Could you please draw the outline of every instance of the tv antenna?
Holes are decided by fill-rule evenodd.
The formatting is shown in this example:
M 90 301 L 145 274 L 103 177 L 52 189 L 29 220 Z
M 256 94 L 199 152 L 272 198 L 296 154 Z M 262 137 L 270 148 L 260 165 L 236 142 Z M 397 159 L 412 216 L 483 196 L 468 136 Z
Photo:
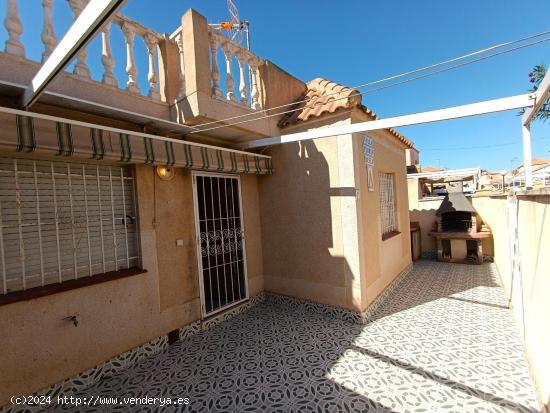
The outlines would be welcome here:
M 250 24 L 249 20 L 241 21 L 238 10 L 233 0 L 227 0 L 227 4 L 230 16 L 230 20 L 210 25 L 213 27 L 220 30 L 226 31 L 229 38 L 242 47 L 243 37 L 245 41 L 245 46 L 247 50 L 250 50 L 250 36 L 249 32 Z

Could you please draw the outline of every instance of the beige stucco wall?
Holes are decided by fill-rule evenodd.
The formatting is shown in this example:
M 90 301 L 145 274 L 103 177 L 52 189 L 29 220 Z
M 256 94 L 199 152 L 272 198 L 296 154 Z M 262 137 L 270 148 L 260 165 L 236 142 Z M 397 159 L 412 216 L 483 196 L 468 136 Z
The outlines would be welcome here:
M 370 137 L 374 139 L 374 165 L 373 169 L 374 187 L 373 193 L 368 190 L 367 171 L 363 153 L 363 135 L 356 135 L 354 142 L 356 174 L 358 178 L 359 197 L 358 201 L 360 260 L 361 265 L 363 301 L 360 309 L 365 310 L 384 289 L 411 261 L 409 222 L 407 184 L 405 162 L 405 152 L 402 145 L 396 142 L 394 138 L 386 131 L 369 132 Z M 400 233 L 386 240 L 382 240 L 379 198 L 379 176 L 381 172 L 394 174 L 398 223 L 398 229 Z
M 411 166 L 418 165 L 419 163 L 419 151 L 415 148 L 408 148 L 405 150 L 406 158 L 406 164 L 407 166 Z
M 243 216 L 245 231 L 245 240 L 247 268 L 248 290 L 249 297 L 252 297 L 264 291 L 263 266 L 263 256 L 260 217 L 260 204 L 258 188 L 258 181 L 263 178 L 253 175 L 241 175 L 241 183 Z
M 510 232 L 506 197 L 473 197 L 473 204 L 483 219 L 492 229 L 494 236 L 494 257 L 508 298 L 512 293 L 511 302 L 515 318 L 525 336 L 525 345 L 533 375 L 538 387 L 541 399 L 550 408 L 550 327 L 550 301 L 547 296 L 550 289 L 550 255 L 547 250 L 550 243 L 550 195 L 518 197 L 518 233 L 522 283 L 519 278 L 513 279 L 511 270 L 512 266 L 510 244 Z
M 153 226 L 153 168 L 139 165 L 135 170 L 137 189 L 142 266 L 147 273 L 34 299 L 0 306 L 0 330 L 11 334 L 0 334 L 0 364 L 2 372 L 0 376 L 0 405 L 6 403 L 12 394 L 29 394 L 83 371 L 119 354 L 199 318 L 198 282 L 193 245 L 194 221 L 186 203 L 192 193 L 189 173 L 178 170 L 173 181 L 160 183 L 157 178 L 157 232 Z M 77 313 L 80 321 L 77 328 L 62 318 Z M 175 247 L 175 238 L 184 238 L 185 247 Z
M 8 402 L 11 395 L 25 395 L 42 389 L 88 369 L 117 355 L 201 318 L 198 273 L 196 256 L 192 182 L 191 171 L 176 168 L 174 180 L 164 181 L 156 178 L 152 167 L 138 164 L 135 169 L 142 263 L 146 273 L 25 301 L 0 306 L 0 349 L 0 406 Z M 248 289 L 251 296 L 263 291 L 261 237 L 259 225 L 259 202 L 256 176 L 243 176 L 242 181 L 242 199 L 246 232 Z M 77 328 L 63 318 L 77 313 L 80 322 Z M 176 246 L 176 239 L 183 239 L 184 246 Z M 156 219 L 153 213 L 156 192 Z
M 436 252 L 436 243 L 434 238 L 427 236 L 434 226 L 434 224 L 437 220 L 436 211 L 440 207 L 443 197 L 434 199 L 422 199 L 418 200 L 418 196 L 415 203 L 413 195 L 411 198 L 411 192 L 415 193 L 415 184 L 409 186 L 409 197 L 410 207 L 409 216 L 411 222 L 419 222 L 421 235 L 421 242 L 422 252 Z
M 379 170 L 396 173 L 397 202 L 401 234 L 385 241 L 381 241 L 378 191 L 368 194 L 361 136 L 345 135 L 276 146 L 267 151 L 273 158 L 276 174 L 260 179 L 261 220 L 264 251 L 264 277 L 266 290 L 282 294 L 361 311 L 411 262 L 410 253 L 408 211 L 404 147 L 386 132 L 375 133 L 375 181 Z M 315 122 L 307 122 L 310 129 L 351 122 L 351 113 L 343 113 Z M 297 126 L 292 131 L 301 130 Z
M 351 303 L 347 301 L 346 285 L 347 263 L 344 254 L 340 194 L 339 154 L 337 138 L 325 138 L 311 141 L 281 145 L 270 148 L 266 153 L 272 155 L 276 171 L 274 175 L 262 177 L 259 181 L 265 289 L 269 291 L 344 307 L 351 307 Z M 340 118 L 337 122 L 347 122 Z M 332 120 L 328 124 L 336 122 Z

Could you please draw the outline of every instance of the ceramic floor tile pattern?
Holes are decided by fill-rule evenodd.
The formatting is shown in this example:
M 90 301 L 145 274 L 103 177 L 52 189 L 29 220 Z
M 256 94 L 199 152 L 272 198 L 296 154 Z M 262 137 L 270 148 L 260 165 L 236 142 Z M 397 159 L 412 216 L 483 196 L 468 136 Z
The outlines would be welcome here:
M 538 412 L 538 407 L 519 335 L 492 264 L 477 266 L 420 261 L 403 280 L 366 325 L 360 325 L 314 311 L 297 301 L 270 296 L 263 302 L 238 316 L 171 346 L 168 350 L 97 384 L 79 395 L 150 396 L 190 397 L 191 403 L 181 411 L 203 411 L 364 412 Z M 139 411 L 134 407 L 118 407 L 122 411 Z M 150 405 L 140 411 L 151 411 Z M 114 411 L 112 406 L 102 410 Z

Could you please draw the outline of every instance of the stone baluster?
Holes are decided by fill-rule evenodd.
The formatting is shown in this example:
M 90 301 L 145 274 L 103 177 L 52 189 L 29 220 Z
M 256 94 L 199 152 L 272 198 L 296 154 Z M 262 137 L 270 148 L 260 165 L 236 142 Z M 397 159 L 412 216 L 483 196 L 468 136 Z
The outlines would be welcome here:
M 55 34 L 53 21 L 52 14 L 53 4 L 53 0 L 43 0 L 42 2 L 44 19 L 43 24 L 43 29 L 41 35 L 41 39 L 44 45 L 44 51 L 42 55 L 42 62 L 45 62 L 55 48 L 57 44 L 57 39 Z
M 104 72 L 102 78 L 102 83 L 106 84 L 111 86 L 118 87 L 118 83 L 115 77 L 113 72 L 114 66 L 114 59 L 112 53 L 110 41 L 110 33 L 111 23 L 107 23 L 102 30 L 101 34 L 102 42 L 102 52 L 101 61 L 104 67 Z
M 236 54 L 237 59 L 239 68 L 239 83 L 240 103 L 244 105 L 248 105 L 248 88 L 246 83 L 246 79 L 247 71 L 245 70 L 246 58 L 245 54 L 242 51 Z
M 219 86 L 220 75 L 219 72 L 217 58 L 217 52 L 219 40 L 217 36 L 212 32 L 210 32 L 210 40 L 211 62 L 212 66 L 211 70 L 212 84 L 212 91 L 215 96 L 221 96 L 222 92 Z
M 183 43 L 183 37 L 180 31 L 180 33 L 175 39 L 178 49 L 179 55 L 180 73 L 179 71 L 180 86 L 178 94 L 179 99 L 186 97 L 185 76 L 184 56 Z
M 260 109 L 259 96 L 259 91 L 257 81 L 259 74 L 258 68 L 260 63 L 259 59 L 253 57 L 253 58 L 249 60 L 249 66 L 251 74 L 251 105 L 252 109 L 256 110 Z
M 232 60 L 234 52 L 234 49 L 231 44 L 227 41 L 225 41 L 222 46 L 223 53 L 225 58 L 226 68 L 226 98 L 232 101 L 236 101 L 237 99 L 234 92 L 235 84 L 232 72 Z
M 158 40 L 156 36 L 148 31 L 143 37 L 146 45 L 148 57 L 148 75 L 149 89 L 148 96 L 156 100 L 160 100 L 160 93 L 158 89 L 158 77 L 157 70 L 155 64 L 155 59 L 157 50 Z
M 90 71 L 86 63 L 87 55 L 87 51 L 85 47 L 84 47 L 77 53 L 76 57 L 77 61 L 74 68 L 73 73 L 79 76 L 87 78 L 91 78 Z M 71 8 L 73 12 L 74 19 L 76 20 L 83 10 L 87 3 L 87 0 L 68 0 Z
M 7 0 L 7 8 L 6 17 L 4 21 L 4 25 L 8 33 L 8 38 L 5 43 L 5 52 L 16 56 L 25 57 L 25 52 L 23 44 L 18 40 L 23 32 L 23 28 L 18 13 L 17 0 Z
M 121 27 L 125 38 L 126 46 L 127 61 L 126 68 L 126 72 L 128 76 L 127 85 L 127 90 L 133 93 L 139 93 L 139 89 L 136 82 L 137 70 L 135 62 L 134 51 L 135 27 L 130 23 L 124 22 Z

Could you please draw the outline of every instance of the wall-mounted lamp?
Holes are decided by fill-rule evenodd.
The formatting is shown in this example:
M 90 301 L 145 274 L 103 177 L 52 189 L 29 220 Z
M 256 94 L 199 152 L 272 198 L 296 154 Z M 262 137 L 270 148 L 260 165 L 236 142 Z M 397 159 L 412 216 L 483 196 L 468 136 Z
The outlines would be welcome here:
M 174 168 L 166 166 L 157 166 L 156 168 L 156 172 L 159 178 L 166 181 L 173 179 L 175 173 Z

